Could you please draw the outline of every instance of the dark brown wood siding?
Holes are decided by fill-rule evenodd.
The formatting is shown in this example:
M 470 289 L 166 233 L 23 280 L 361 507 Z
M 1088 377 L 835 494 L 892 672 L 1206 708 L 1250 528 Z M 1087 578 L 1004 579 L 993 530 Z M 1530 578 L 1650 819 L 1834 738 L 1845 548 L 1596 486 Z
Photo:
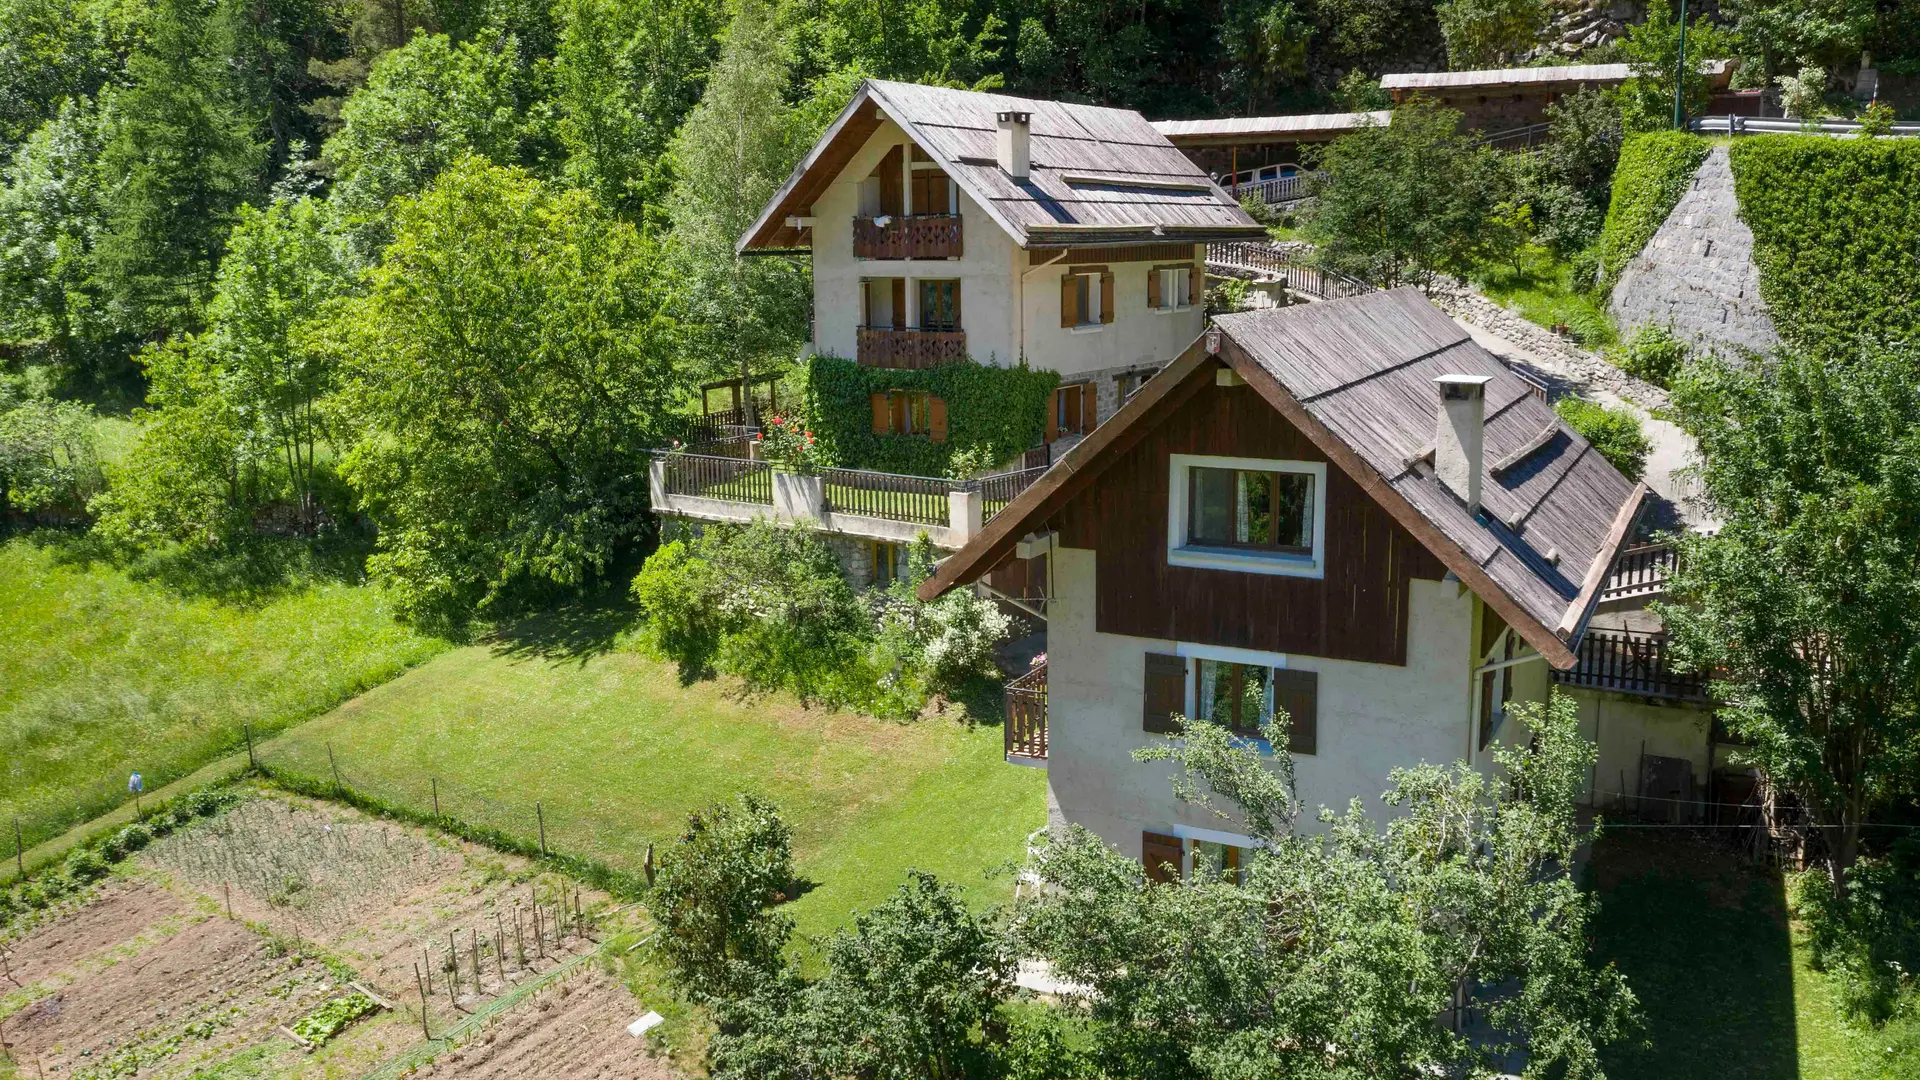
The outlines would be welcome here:
M 1410 579 L 1440 580 L 1445 568 L 1335 464 L 1328 467 L 1328 489 L 1318 510 L 1326 515 L 1325 578 L 1312 579 L 1168 566 L 1166 559 L 1169 454 L 1178 453 L 1326 462 L 1314 444 L 1262 400 L 1251 387 L 1206 385 L 1175 409 L 1063 508 L 1057 520 L 1065 546 L 1096 550 L 1096 630 L 1108 633 L 1370 662 L 1405 664 Z M 1214 368 L 1204 365 L 1190 377 L 1214 383 Z

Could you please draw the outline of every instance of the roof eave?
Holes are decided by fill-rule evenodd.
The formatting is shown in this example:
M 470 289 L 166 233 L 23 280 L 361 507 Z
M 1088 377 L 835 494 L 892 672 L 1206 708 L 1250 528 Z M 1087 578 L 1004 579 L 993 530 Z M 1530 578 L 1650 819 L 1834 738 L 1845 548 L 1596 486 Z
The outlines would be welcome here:
M 735 248 L 736 254 L 746 254 L 761 247 L 755 241 L 772 223 L 786 200 L 862 106 L 873 97 L 871 80 L 864 82 L 833 122 L 804 157 L 794 168 L 787 179 L 773 195 L 753 224 L 738 240 Z

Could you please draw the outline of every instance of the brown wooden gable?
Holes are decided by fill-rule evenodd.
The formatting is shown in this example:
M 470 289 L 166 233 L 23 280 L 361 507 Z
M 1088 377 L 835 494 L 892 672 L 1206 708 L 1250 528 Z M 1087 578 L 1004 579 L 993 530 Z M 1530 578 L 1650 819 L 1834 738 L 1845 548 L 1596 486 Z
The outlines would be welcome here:
M 1143 436 L 1057 511 L 1053 520 L 1063 546 L 1096 551 L 1096 630 L 1107 633 L 1380 663 L 1405 664 L 1410 580 L 1439 580 L 1446 568 L 1338 466 L 1331 467 L 1320 511 L 1326 515 L 1325 577 L 1313 579 L 1169 566 L 1166 559 L 1169 455 L 1179 453 L 1327 462 L 1328 457 L 1249 386 L 1218 387 L 1211 363 L 1189 377 L 1200 385 L 1162 416 L 1146 419 Z

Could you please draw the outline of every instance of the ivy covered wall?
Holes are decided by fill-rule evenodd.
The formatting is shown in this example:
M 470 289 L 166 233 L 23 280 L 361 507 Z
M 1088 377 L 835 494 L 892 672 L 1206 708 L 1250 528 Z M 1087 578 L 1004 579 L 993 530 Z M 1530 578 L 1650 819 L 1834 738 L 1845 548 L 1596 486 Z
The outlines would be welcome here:
M 927 476 L 948 475 L 955 455 L 965 455 L 963 463 L 976 469 L 1004 462 L 1041 441 L 1050 396 L 1059 382 L 1058 373 L 1019 366 L 1006 369 L 963 361 L 915 370 L 866 367 L 840 357 L 816 356 L 808 361 L 805 409 L 821 457 L 830 465 Z M 875 435 L 873 429 L 871 395 L 893 391 L 925 391 L 945 402 L 948 430 L 946 441 L 937 443 L 923 435 Z
M 1810 135 L 1769 135 L 1736 139 L 1731 149 L 1731 164 L 1742 217 L 1752 231 L 1762 294 L 1785 341 L 1800 348 L 1850 351 L 1866 338 L 1888 341 L 1920 338 L 1920 139 L 1840 139 Z

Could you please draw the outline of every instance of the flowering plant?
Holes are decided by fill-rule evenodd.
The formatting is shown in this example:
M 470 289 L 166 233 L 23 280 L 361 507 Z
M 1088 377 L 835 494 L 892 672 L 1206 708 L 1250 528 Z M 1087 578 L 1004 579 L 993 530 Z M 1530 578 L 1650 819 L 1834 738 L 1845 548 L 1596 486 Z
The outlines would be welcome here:
M 766 460 L 797 473 L 810 474 L 817 468 L 814 435 L 801 418 L 776 415 L 769 419 L 763 432 L 755 435 L 761 456 Z

